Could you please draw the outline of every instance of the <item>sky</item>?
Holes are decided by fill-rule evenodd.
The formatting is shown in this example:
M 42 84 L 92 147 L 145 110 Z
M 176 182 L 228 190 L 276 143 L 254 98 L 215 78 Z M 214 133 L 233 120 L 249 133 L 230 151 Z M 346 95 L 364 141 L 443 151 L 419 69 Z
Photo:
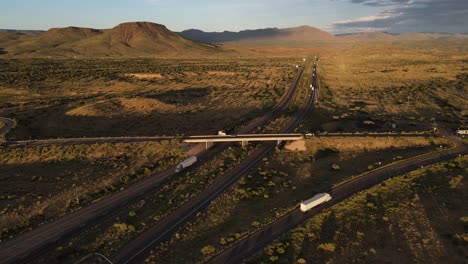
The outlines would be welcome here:
M 197 1 L 181 0 L 0 0 L 0 29 L 25 29 L 46 30 L 53 27 L 77 26 L 103 29 L 113 27 L 123 22 L 138 21 L 148 21 L 163 24 L 173 31 L 180 31 L 193 28 L 208 31 L 231 31 L 275 27 L 281 28 L 308 25 L 336 34 L 341 33 L 370 32 L 384 31 L 392 33 L 417 32 L 468 33 L 468 0 L 235 0 L 231 1 L 219 0 L 201 0 Z

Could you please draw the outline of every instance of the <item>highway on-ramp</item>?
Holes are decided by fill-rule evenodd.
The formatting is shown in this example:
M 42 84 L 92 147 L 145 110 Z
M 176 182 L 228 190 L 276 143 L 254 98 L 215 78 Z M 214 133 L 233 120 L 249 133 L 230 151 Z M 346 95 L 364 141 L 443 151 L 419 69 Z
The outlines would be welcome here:
M 325 209 L 330 207 L 361 191 L 372 187 L 390 178 L 401 175 L 428 165 L 450 160 L 468 153 L 466 145 L 459 139 L 450 135 L 448 139 L 457 146 L 456 147 L 443 151 L 431 153 L 409 159 L 383 167 L 341 184 L 333 188 L 330 193 L 333 198 L 330 202 L 320 205 L 305 213 L 301 212 L 298 208 L 281 217 L 274 222 L 259 230 L 247 237 L 233 244 L 208 261 L 208 263 L 225 264 L 231 264 L 240 263 L 244 260 L 263 248 L 272 241 Z M 311 197 L 303 197 L 306 199 Z

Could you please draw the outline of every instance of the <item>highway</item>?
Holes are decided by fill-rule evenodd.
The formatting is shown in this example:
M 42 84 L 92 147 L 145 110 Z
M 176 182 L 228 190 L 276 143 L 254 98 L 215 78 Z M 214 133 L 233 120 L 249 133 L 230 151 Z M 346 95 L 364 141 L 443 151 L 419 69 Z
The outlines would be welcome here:
M 194 197 L 163 219 L 155 224 L 149 229 L 119 251 L 117 255 L 112 258 L 112 262 L 117 264 L 124 263 L 141 263 L 146 259 L 150 251 L 160 243 L 169 238 L 177 230 L 191 219 L 199 212 L 206 208 L 210 203 L 240 178 L 245 174 L 265 156 L 276 147 L 275 143 L 268 142 L 264 144 L 239 164 L 219 178 L 206 189 Z M 272 110 L 272 114 L 267 116 L 269 116 L 269 120 L 279 115 L 287 106 L 294 93 L 291 93 L 279 106 Z M 297 124 L 298 124 L 306 113 L 298 113 L 293 120 L 282 132 L 287 133 Z M 299 112 L 303 112 L 310 108 L 310 103 L 313 97 L 309 96 Z M 248 126 L 241 131 L 257 129 L 258 125 L 253 126 Z M 300 79 L 296 79 L 294 83 L 294 88 L 290 90 L 295 92 Z M 265 125 L 268 121 L 261 117 L 262 121 Z
M 123 190 L 108 196 L 93 204 L 70 213 L 59 219 L 42 225 L 5 242 L 0 242 L 0 263 L 26 263 L 32 260 L 36 256 L 47 253 L 48 250 L 79 233 L 84 229 L 95 225 L 104 219 L 111 217 L 113 213 L 136 201 L 149 192 L 154 190 L 177 175 L 174 171 L 175 167 L 171 167 L 167 170 L 144 178 L 128 186 Z M 146 258 L 148 251 L 154 248 L 156 244 L 165 240 L 178 228 L 187 222 L 198 212 L 202 210 L 213 200 L 224 191 L 267 154 L 276 147 L 276 143 L 265 143 L 250 156 L 235 168 L 224 175 L 200 194 L 191 201 L 178 208 L 175 212 L 159 222 L 147 232 L 119 252 L 114 259 L 115 263 L 129 263 L 140 262 Z M 114 137 L 110 138 L 88 138 L 54 139 L 8 142 L 10 146 L 17 147 L 23 146 L 30 147 L 42 146 L 129 142 L 156 141 L 178 139 L 184 139 L 181 137 Z M 277 106 L 263 116 L 255 119 L 237 132 L 243 134 L 255 132 L 258 128 L 267 124 L 282 113 L 295 93 L 300 79 L 305 68 L 301 66 L 291 86 L 283 96 Z M 291 133 L 301 121 L 312 105 L 319 97 L 319 89 L 316 77 L 311 80 L 316 89 L 303 104 L 294 118 L 282 129 L 281 133 Z M 197 154 L 202 162 L 206 162 L 224 150 L 231 143 L 224 143 L 215 146 L 207 151 Z M 0 132 L 6 133 L 12 129 L 13 121 L 7 119 L 6 126 L 0 128 Z M 356 134 L 339 135 L 334 136 L 355 136 Z M 333 136 L 333 134 L 329 133 L 320 136 Z M 375 134 L 368 134 L 368 136 L 375 136 Z M 195 170 L 198 165 L 191 168 Z M 5 118 L 0 118 L 2 122 Z M 408 136 L 404 134 L 400 136 Z
M 4 124 L 1 128 L 0 126 L 0 135 L 2 135 L 6 134 L 10 131 L 11 131 L 14 125 L 14 121 L 10 119 L 6 118 L 0 117 L 0 122 L 1 122 Z
M 144 178 L 128 186 L 123 190 L 119 191 L 108 196 L 95 203 L 70 213 L 59 219 L 41 225 L 41 226 L 25 232 L 7 241 L 0 243 L 0 263 L 27 263 L 36 257 L 45 253 L 55 246 L 79 233 L 86 228 L 95 225 L 104 219 L 109 215 L 113 215 L 111 212 L 122 210 L 122 208 L 138 200 L 150 191 L 154 192 L 157 187 L 171 179 L 178 174 L 174 172 L 175 165 L 166 171 L 154 174 Z M 276 117 L 283 111 L 294 94 L 304 71 L 304 67 L 300 67 L 291 86 L 286 92 L 275 107 L 271 111 L 260 117 L 255 119 L 237 132 L 241 134 L 250 133 L 254 132 L 257 128 L 263 126 Z M 218 154 L 230 144 L 220 144 L 200 154 L 199 158 L 202 162 L 206 162 Z M 199 165 L 193 166 L 190 170 L 195 169 Z
M 446 137 L 457 146 L 454 148 L 439 152 L 431 153 L 409 159 L 383 167 L 346 182 L 335 187 L 330 191 L 331 196 L 333 197 L 331 201 L 316 207 L 305 213 L 301 212 L 298 208 L 286 214 L 267 226 L 257 231 L 251 235 L 233 244 L 208 261 L 208 263 L 224 264 L 227 263 L 240 263 L 245 259 L 251 256 L 263 248 L 275 239 L 327 208 L 329 208 L 359 192 L 372 187 L 390 178 L 401 175 L 425 166 L 454 159 L 460 155 L 466 155 L 468 151 L 467 147 L 460 139 L 453 136 Z M 304 196 L 304 200 L 310 198 Z
M 92 138 L 74 138 L 52 139 L 30 140 L 12 141 L 8 141 L 8 147 L 45 147 L 54 145 L 57 146 L 82 145 L 87 145 L 109 143 L 132 143 L 141 142 L 162 141 L 180 139 L 181 137 L 162 136 L 146 137 L 114 137 Z

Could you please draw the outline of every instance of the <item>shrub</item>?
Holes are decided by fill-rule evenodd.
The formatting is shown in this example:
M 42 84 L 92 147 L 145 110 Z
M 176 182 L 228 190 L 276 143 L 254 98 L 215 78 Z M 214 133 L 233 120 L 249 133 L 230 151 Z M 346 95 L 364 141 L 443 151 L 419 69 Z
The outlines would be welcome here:
M 260 222 L 256 221 L 253 221 L 251 224 L 252 227 L 259 227 L 260 226 Z
M 337 164 L 333 163 L 332 165 L 331 163 L 331 168 L 336 171 L 338 171 L 342 168 Z
M 227 240 L 223 237 L 221 238 L 220 239 L 220 244 L 223 245 L 227 244 Z
M 335 244 L 331 243 L 323 243 L 318 246 L 318 250 L 319 249 L 329 252 L 334 252 L 336 248 Z
M 302 258 L 299 258 L 297 261 L 298 264 L 306 264 L 306 260 Z
M 216 250 L 213 246 L 209 245 L 206 246 L 201 249 L 201 253 L 206 256 L 212 255 L 212 254 L 216 252 Z

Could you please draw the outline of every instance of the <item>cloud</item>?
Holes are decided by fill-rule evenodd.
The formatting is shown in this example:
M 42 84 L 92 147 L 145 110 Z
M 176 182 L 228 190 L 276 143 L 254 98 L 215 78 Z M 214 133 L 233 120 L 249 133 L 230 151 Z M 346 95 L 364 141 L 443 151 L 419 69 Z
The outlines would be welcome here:
M 364 29 L 373 29 L 373 31 L 386 31 L 394 33 L 409 32 L 430 32 L 453 33 L 467 33 L 466 25 L 468 16 L 468 0 L 347 0 L 353 3 L 369 6 L 383 7 L 385 9 L 374 16 L 363 17 L 351 20 L 333 22 L 332 26 L 336 32 L 358 32 Z
M 350 2 L 357 4 L 362 4 L 368 6 L 389 6 L 406 4 L 410 4 L 415 1 L 413 0 L 351 0 Z

